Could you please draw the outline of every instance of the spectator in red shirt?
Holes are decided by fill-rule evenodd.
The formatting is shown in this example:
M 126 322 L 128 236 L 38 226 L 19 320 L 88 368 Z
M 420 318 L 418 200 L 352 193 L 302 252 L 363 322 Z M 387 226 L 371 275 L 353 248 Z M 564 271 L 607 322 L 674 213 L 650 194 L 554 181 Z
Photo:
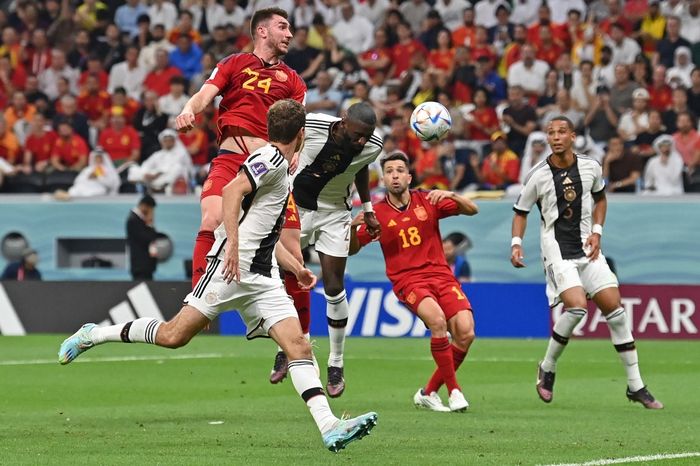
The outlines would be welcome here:
M 651 84 L 647 88 L 650 95 L 650 99 L 649 104 L 650 108 L 663 112 L 669 108 L 672 102 L 672 88 L 666 84 L 666 67 L 663 65 L 657 65 L 653 71 Z
M 30 131 L 25 142 L 23 165 L 23 171 L 27 174 L 34 172 L 42 173 L 51 167 L 51 157 L 56 140 L 58 136 L 51 128 L 43 114 L 36 112 L 30 125 Z
M 403 21 L 397 27 L 397 32 L 399 40 L 397 44 L 392 47 L 392 58 L 394 65 L 394 70 L 393 77 L 400 77 L 402 74 L 410 69 L 412 57 L 417 53 L 427 55 L 427 51 L 423 45 L 417 40 L 413 38 L 411 28 L 407 22 Z
M 496 57 L 496 51 L 492 44 L 489 43 L 488 38 L 488 30 L 482 26 L 477 26 L 474 43 L 472 46 L 471 53 L 472 60 L 477 61 L 482 57 L 486 57 L 494 61 Z
M 610 0 L 608 3 L 609 15 L 600 22 L 600 28 L 604 33 L 609 35 L 613 25 L 617 23 L 622 26 L 625 36 L 631 36 L 634 29 L 634 24 L 629 19 L 625 17 L 620 0 Z
M 452 46 L 451 36 L 449 31 L 446 29 L 441 29 L 437 35 L 437 48 L 430 51 L 428 58 L 428 62 L 431 69 L 436 73 L 448 76 L 452 75 L 454 64 L 455 50 Z
M 473 101 L 475 108 L 464 120 L 465 139 L 478 142 L 483 146 L 489 141 L 491 134 L 497 131 L 499 127 L 499 122 L 498 117 L 493 107 L 489 105 L 489 99 L 488 92 L 483 88 L 477 88 L 473 94 Z
M 539 44 L 540 33 L 539 32 L 540 27 L 543 25 L 549 26 L 553 24 L 551 20 L 551 10 L 547 4 L 543 3 L 538 9 L 538 21 L 528 27 L 527 32 L 527 42 L 536 46 Z
M 67 120 L 63 120 L 58 123 L 58 137 L 55 141 L 53 149 L 51 153 L 51 164 L 54 170 L 63 171 L 73 171 L 77 172 L 85 167 L 89 150 L 87 144 L 83 138 L 73 132 L 73 129 Z
M 118 166 L 127 162 L 139 162 L 141 143 L 138 133 L 131 125 L 127 124 L 123 108 L 119 107 L 112 107 L 110 121 L 110 125 L 102 131 L 99 137 L 99 145 L 107 152 L 114 163 Z
M 676 125 L 678 129 L 673 135 L 674 144 L 677 150 L 681 155 L 685 164 L 691 173 L 700 165 L 700 134 L 694 127 L 691 115 L 687 112 L 678 113 Z
M 372 79 L 377 71 L 382 71 L 387 72 L 392 64 L 392 49 L 387 45 L 388 37 L 386 30 L 383 28 L 378 28 L 374 34 L 374 46 L 358 56 L 358 61 L 361 67 L 365 69 Z
M 88 76 L 95 76 L 98 80 L 98 84 L 101 89 L 106 89 L 108 85 L 109 77 L 108 73 L 103 68 L 101 58 L 97 56 L 90 56 L 87 61 L 87 69 L 81 73 L 78 82 L 78 87 L 81 91 L 85 86 Z
M 171 43 L 176 44 L 179 37 L 184 36 L 182 35 L 189 36 L 197 44 L 201 44 L 201 36 L 198 31 L 193 28 L 193 15 L 189 10 L 183 9 L 180 13 L 178 24 L 168 34 L 168 39 Z
M 0 56 L 0 104 L 4 106 L 9 96 L 16 90 L 24 90 L 27 78 L 27 74 L 22 66 L 12 67 L 9 56 Z
M 26 50 L 26 58 L 24 61 L 25 69 L 31 74 L 37 76 L 51 65 L 51 49 L 48 43 L 46 32 L 44 29 L 37 29 L 33 31 L 31 41 Z
M 119 87 L 114 90 L 112 97 L 112 107 L 120 107 L 123 111 L 123 115 L 127 122 L 127 123 L 131 124 L 135 115 L 137 112 L 140 106 L 138 102 L 128 96 L 126 91 L 123 87 Z
M 539 42 L 537 48 L 536 58 L 549 64 L 550 67 L 554 68 L 559 57 L 563 53 L 564 49 L 563 45 L 559 42 L 555 40 L 552 34 L 552 28 L 548 25 L 541 25 L 539 29 Z
M 470 47 L 475 43 L 476 27 L 474 22 L 475 16 L 473 7 L 470 6 L 465 8 L 463 14 L 463 25 L 454 30 L 452 34 L 452 40 L 455 47 L 463 46 Z
M 505 134 L 499 130 L 491 135 L 492 147 L 492 151 L 489 155 L 485 157 L 480 171 L 476 174 L 484 189 L 504 189 L 509 185 L 518 182 L 520 167 L 520 161 L 517 155 L 513 151 L 509 149 L 506 140 Z
M 89 125 L 96 128 L 101 129 L 105 126 L 108 113 L 111 107 L 111 98 L 107 91 L 103 90 L 105 88 L 100 85 L 99 78 L 95 75 L 88 75 L 84 88 L 79 95 L 77 99 L 77 104 L 78 110 L 87 116 Z
M 164 49 L 158 49 L 155 54 L 156 62 L 154 69 L 146 75 L 143 85 L 144 88 L 155 92 L 160 96 L 167 95 L 170 91 L 170 81 L 172 77 L 178 76 L 182 76 L 182 72 L 175 66 L 171 66 L 168 51 Z

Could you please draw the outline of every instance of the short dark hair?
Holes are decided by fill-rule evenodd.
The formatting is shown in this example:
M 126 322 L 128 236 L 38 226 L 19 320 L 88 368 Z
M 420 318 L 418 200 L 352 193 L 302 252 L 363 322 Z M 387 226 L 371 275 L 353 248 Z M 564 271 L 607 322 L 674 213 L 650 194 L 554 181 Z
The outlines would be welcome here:
M 270 142 L 277 142 L 285 144 L 291 143 L 295 139 L 301 128 L 305 127 L 306 119 L 306 112 L 304 106 L 295 100 L 289 99 L 285 99 L 276 102 L 269 108 L 267 116 L 268 134 Z
M 187 82 L 185 78 L 182 76 L 172 76 L 169 80 L 169 85 L 178 84 L 179 84 L 186 87 Z
M 571 132 L 575 131 L 575 127 L 572 121 L 567 117 L 563 115 L 559 115 L 554 117 L 550 120 L 550 123 L 554 121 L 562 121 L 566 122 L 567 126 Z
M 151 195 L 147 194 L 146 194 L 139 200 L 138 204 L 141 205 L 149 206 L 150 207 L 155 208 L 157 204 L 155 200 Z
M 390 161 L 398 160 L 402 161 L 406 164 L 407 168 L 410 164 L 410 162 L 408 157 L 403 151 L 397 150 L 392 152 L 381 158 L 380 163 L 382 170 L 383 170 L 386 163 Z
M 288 18 L 288 13 L 284 10 L 280 8 L 276 7 L 269 7 L 271 8 L 266 8 L 255 11 L 252 17 L 251 22 L 251 36 L 255 38 L 255 32 L 257 28 L 261 23 L 270 19 L 274 16 L 280 16 L 287 20 Z
M 372 126 L 376 126 L 377 121 L 376 114 L 372 106 L 365 102 L 359 102 L 350 106 L 347 111 L 347 119 L 353 121 L 362 123 L 368 125 Z

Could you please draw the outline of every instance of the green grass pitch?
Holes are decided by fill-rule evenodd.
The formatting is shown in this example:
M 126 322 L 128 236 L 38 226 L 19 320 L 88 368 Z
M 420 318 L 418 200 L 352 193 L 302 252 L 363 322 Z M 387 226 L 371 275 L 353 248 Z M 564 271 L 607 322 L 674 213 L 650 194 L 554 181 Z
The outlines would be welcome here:
M 663 411 L 648 411 L 625 400 L 625 375 L 610 341 L 572 341 L 560 362 L 553 404 L 547 406 L 538 399 L 534 387 L 536 364 L 545 349 L 545 340 L 478 340 L 457 376 L 472 406 L 466 414 L 435 413 L 414 409 L 411 395 L 426 381 L 433 368 L 427 339 L 349 339 L 346 348 L 346 393 L 330 403 L 336 413 L 354 415 L 370 410 L 379 412 L 379 423 L 371 435 L 335 455 L 324 449 L 312 419 L 288 380 L 274 387 L 267 380 L 275 349 L 271 341 L 247 341 L 239 337 L 199 336 L 181 350 L 167 350 L 140 344 L 109 344 L 91 350 L 66 368 L 54 362 L 63 334 L 22 337 L 0 337 L 0 464 L 229 464 L 350 464 L 495 465 L 575 463 L 612 458 L 700 451 L 700 343 L 643 341 L 638 343 L 642 373 L 652 392 L 667 405 Z M 700 464 L 700 457 L 658 461 L 653 464 Z M 319 361 L 325 362 L 328 341 L 317 340 Z

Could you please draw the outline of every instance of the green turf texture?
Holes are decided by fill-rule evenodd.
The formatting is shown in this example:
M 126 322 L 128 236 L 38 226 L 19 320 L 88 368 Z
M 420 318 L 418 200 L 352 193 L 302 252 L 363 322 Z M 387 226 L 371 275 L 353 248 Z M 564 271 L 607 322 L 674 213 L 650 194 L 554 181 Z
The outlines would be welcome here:
M 631 456 L 700 451 L 700 343 L 642 341 L 638 343 L 642 373 L 652 392 L 667 405 L 663 411 L 649 411 L 626 400 L 624 371 L 609 341 L 572 341 L 559 364 L 553 404 L 547 405 L 538 400 L 535 390 L 536 364 L 545 350 L 545 340 L 478 340 L 457 376 L 472 407 L 467 413 L 435 413 L 413 408 L 412 397 L 434 369 L 427 339 L 348 339 L 346 347 L 346 393 L 330 403 L 336 413 L 354 416 L 370 410 L 379 412 L 379 422 L 372 434 L 337 454 L 325 450 L 315 425 L 289 379 L 274 387 L 267 380 L 275 349 L 270 340 L 245 341 L 242 337 L 200 336 L 183 349 L 168 350 L 141 344 L 109 344 L 92 349 L 66 367 L 53 362 L 64 334 L 22 337 L 0 337 L 0 464 L 247 464 L 400 464 L 491 464 L 498 465 L 566 463 Z M 699 464 L 700 458 L 660 461 L 653 464 Z M 327 353 L 327 340 L 319 338 L 317 354 L 323 364 Z M 124 361 L 104 360 L 141 356 L 153 359 Z

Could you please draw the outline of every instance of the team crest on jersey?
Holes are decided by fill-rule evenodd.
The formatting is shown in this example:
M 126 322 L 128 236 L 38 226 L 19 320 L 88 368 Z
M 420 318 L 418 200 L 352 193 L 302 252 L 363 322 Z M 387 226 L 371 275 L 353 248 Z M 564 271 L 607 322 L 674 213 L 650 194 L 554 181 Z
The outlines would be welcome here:
M 265 173 L 268 172 L 268 167 L 262 162 L 256 162 L 250 166 L 251 171 L 252 171 L 255 176 L 260 176 Z
M 327 172 L 335 172 L 337 167 L 337 164 L 329 161 L 328 162 L 324 162 L 322 166 L 323 170 Z
M 281 70 L 277 70 L 275 73 L 275 77 L 278 81 L 282 82 L 286 82 L 288 80 L 288 76 L 285 72 Z
M 424 221 L 428 219 L 428 214 L 424 207 L 420 206 L 413 210 L 418 220 Z
M 417 298 L 415 293 L 413 292 L 412 292 L 407 296 L 406 301 L 410 304 L 415 304 Z

